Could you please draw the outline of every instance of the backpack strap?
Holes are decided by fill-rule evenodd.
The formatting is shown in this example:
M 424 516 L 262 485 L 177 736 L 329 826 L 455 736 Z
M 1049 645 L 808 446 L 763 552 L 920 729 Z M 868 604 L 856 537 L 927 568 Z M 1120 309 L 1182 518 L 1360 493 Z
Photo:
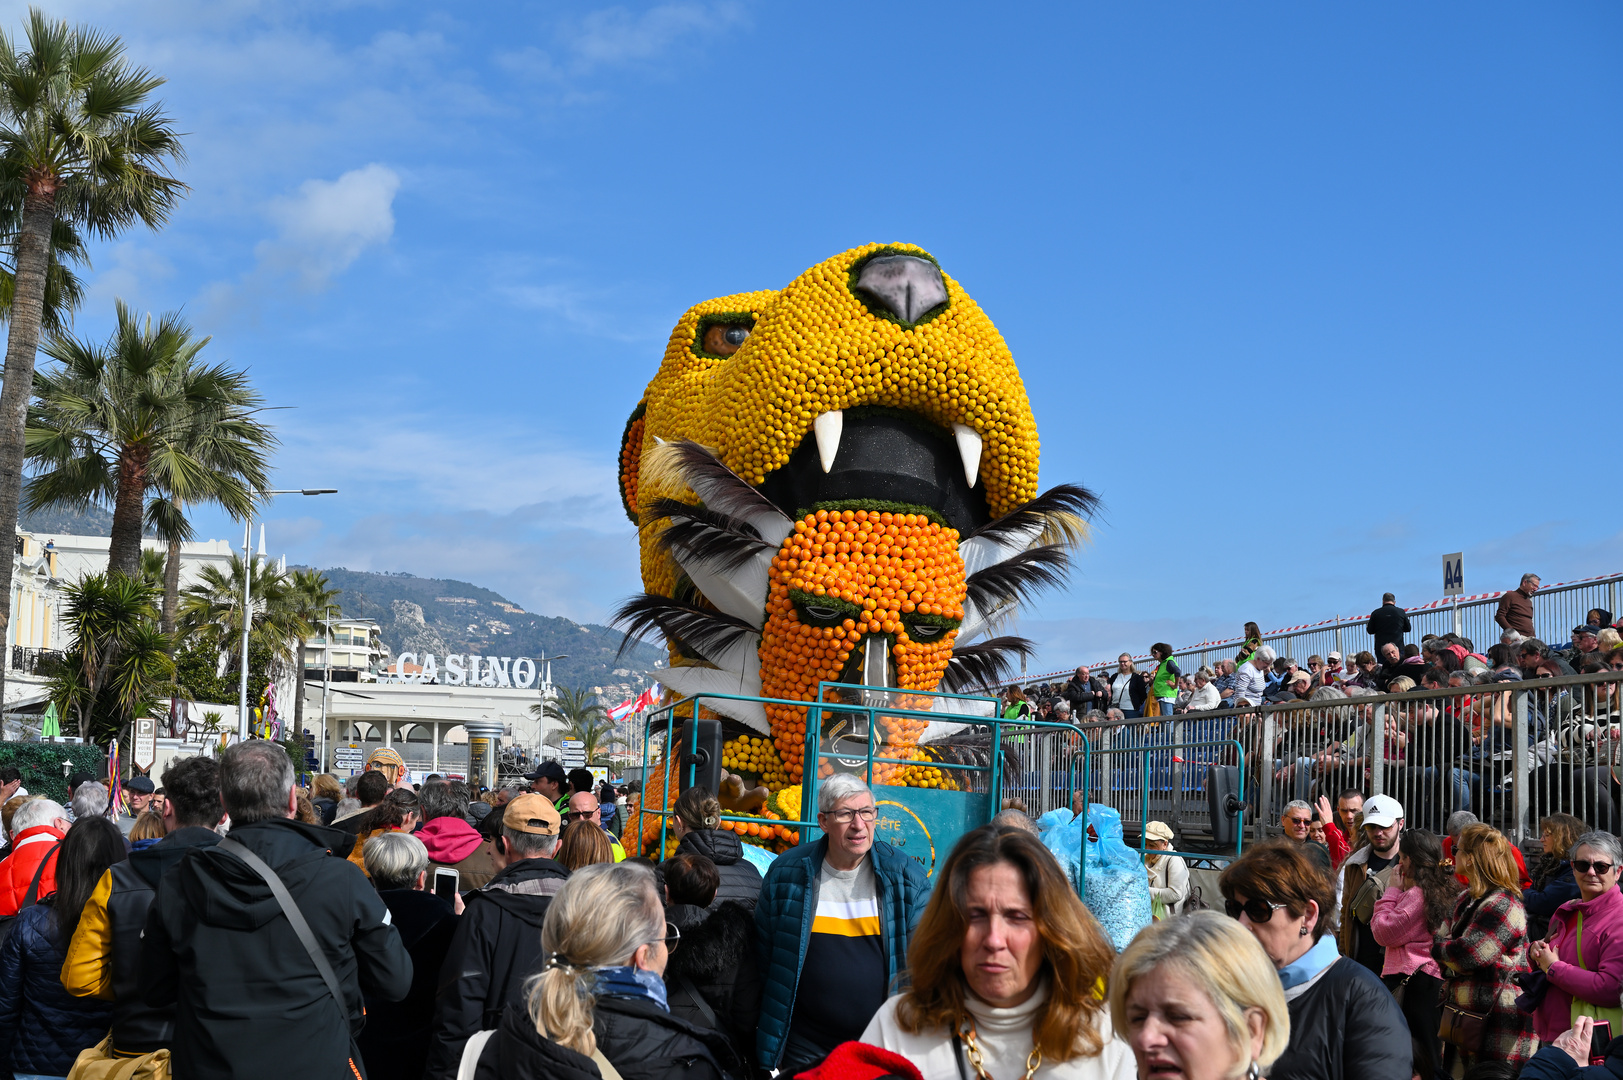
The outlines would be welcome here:
M 49 850 L 36 868 L 31 881 L 19 910 L 25 909 L 35 905 L 42 876 L 47 864 L 61 846 L 61 841 L 57 841 Z
M 708 1027 L 715 1030 L 719 1030 L 716 1014 L 695 985 L 685 974 L 678 974 L 676 978 L 679 986 L 690 999 L 703 1017 Z

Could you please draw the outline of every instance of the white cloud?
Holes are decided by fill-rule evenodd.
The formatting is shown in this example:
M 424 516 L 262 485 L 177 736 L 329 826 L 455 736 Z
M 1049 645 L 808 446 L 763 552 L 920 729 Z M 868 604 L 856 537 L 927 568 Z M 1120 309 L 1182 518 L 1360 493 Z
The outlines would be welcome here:
M 648 60 L 663 54 L 685 36 L 716 31 L 743 21 L 743 8 L 735 3 L 713 4 L 671 3 L 657 6 L 636 15 L 619 6 L 593 12 L 584 18 L 569 42 L 571 50 L 583 66 L 616 65 Z
M 144 309 L 150 304 L 153 287 L 173 277 L 174 267 L 170 262 L 150 246 L 125 239 L 113 244 L 104 252 L 98 254 L 97 262 L 105 266 L 110 261 L 110 266 L 91 276 L 86 289 L 85 303 L 82 310 L 89 312 L 111 312 L 115 300 L 122 299 L 138 309 Z
M 386 243 L 392 235 L 395 223 L 392 203 L 401 183 L 399 175 L 388 167 L 375 163 L 342 174 L 336 181 L 312 179 L 303 182 L 296 197 L 274 199 L 269 214 L 279 227 L 278 238 L 261 243 L 256 249 L 263 267 L 297 274 L 302 286 L 313 291 L 324 287 L 332 277 L 346 270 L 367 248 Z

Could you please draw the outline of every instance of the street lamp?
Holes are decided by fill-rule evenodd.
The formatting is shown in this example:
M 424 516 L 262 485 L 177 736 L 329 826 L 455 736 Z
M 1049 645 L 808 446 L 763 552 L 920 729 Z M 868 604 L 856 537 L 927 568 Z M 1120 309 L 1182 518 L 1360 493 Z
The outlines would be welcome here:
M 333 605 L 327 605 L 324 611 L 325 634 L 324 641 L 324 672 L 321 719 L 321 735 L 318 745 L 318 759 L 321 765 L 321 771 L 326 771 L 325 743 L 328 733 L 328 718 L 330 675 L 330 662 L 332 642 L 331 613 L 335 610 L 339 610 L 341 616 L 341 609 Z
M 251 585 L 252 553 L 251 548 L 252 498 L 260 496 L 272 496 L 282 494 L 296 494 L 308 496 L 338 493 L 336 489 L 285 489 L 257 491 L 250 489 L 250 507 L 245 519 L 245 533 L 243 557 L 244 580 L 243 603 L 243 621 L 241 649 L 241 672 L 239 690 L 239 740 L 245 741 L 248 736 L 248 704 L 249 638 L 251 626 Z

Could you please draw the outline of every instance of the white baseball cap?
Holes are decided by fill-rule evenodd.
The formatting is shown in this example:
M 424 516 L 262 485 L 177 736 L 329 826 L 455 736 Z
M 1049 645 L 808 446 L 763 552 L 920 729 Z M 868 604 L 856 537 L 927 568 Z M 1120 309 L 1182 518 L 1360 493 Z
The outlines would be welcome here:
M 1376 795 L 1363 805 L 1363 824 L 1384 828 L 1389 827 L 1404 818 L 1404 809 L 1398 801 L 1386 795 Z

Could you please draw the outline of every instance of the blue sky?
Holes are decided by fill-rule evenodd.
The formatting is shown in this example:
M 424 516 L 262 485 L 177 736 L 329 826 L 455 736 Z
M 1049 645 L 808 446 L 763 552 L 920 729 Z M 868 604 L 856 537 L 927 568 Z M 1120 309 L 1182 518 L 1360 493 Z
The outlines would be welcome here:
M 341 495 L 277 501 L 269 546 L 296 561 L 470 579 L 543 613 L 597 621 L 638 584 L 634 538 L 613 490 L 617 438 L 681 311 L 708 296 L 782 285 L 807 266 L 866 241 L 908 241 L 929 248 L 993 318 L 1013 348 L 1040 423 L 1043 483 L 1084 482 L 1106 506 L 1069 589 L 1034 608 L 1020 628 L 1044 646 L 1035 671 L 1149 646 L 1368 610 L 1389 587 L 1414 604 L 1440 595 L 1440 554 L 1464 550 L 1469 592 L 1505 587 L 1530 568 L 1550 582 L 1623 569 L 1623 518 L 1611 476 L 1623 270 L 1623 10 L 1611 5 L 929 5 L 719 3 L 476 5 L 155 0 L 47 7 L 125 37 L 135 58 L 170 79 L 161 96 L 188 136 L 191 195 L 161 234 L 138 232 L 97 250 L 79 333 L 101 337 L 119 296 L 148 311 L 183 308 L 220 358 L 247 366 L 279 414 L 278 485 L 339 487 Z M 207 519 L 205 536 L 239 536 L 225 519 Z

